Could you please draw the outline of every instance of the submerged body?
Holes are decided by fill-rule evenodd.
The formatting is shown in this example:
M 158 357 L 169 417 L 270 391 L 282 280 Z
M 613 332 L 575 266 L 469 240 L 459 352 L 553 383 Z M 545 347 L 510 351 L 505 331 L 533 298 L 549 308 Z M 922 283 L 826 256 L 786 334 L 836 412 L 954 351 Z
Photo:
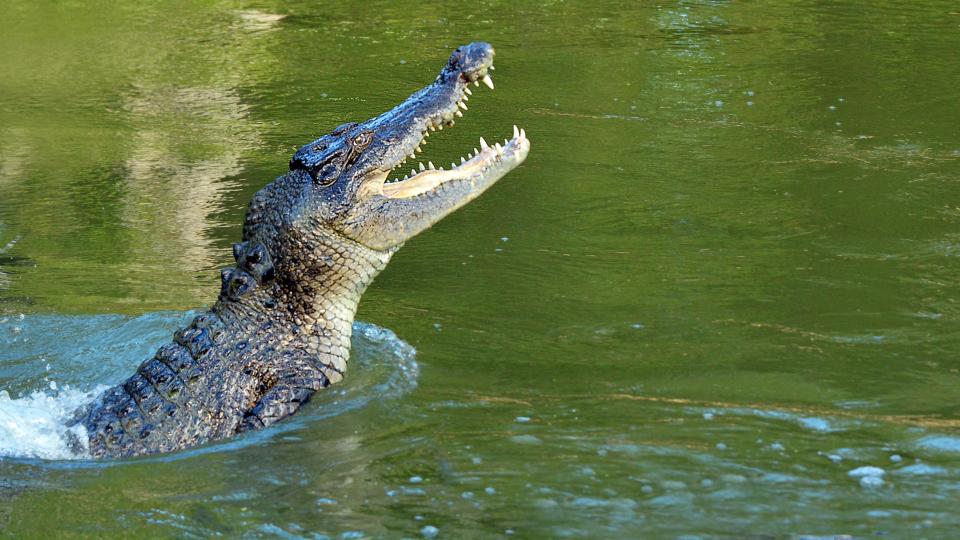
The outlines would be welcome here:
M 89 453 L 95 457 L 140 455 L 178 450 L 266 426 L 296 412 L 315 392 L 343 379 L 349 354 L 353 318 L 362 293 L 404 242 L 471 200 L 524 160 L 530 147 L 523 131 L 515 129 L 513 138 L 490 147 L 481 139 L 481 148 L 448 171 L 420 165 L 421 171 L 401 180 L 388 181 L 391 172 L 415 154 L 432 131 L 453 125 L 471 94 L 469 86 L 483 83 L 492 88 L 493 50 L 487 43 L 475 43 L 456 49 L 436 80 L 390 111 L 361 124 L 345 124 L 299 150 L 290 161 L 290 171 L 259 191 L 250 203 L 243 230 L 243 241 L 234 246 L 235 267 L 222 271 L 221 292 L 214 306 L 175 334 L 172 342 L 161 347 L 154 357 L 143 362 L 135 374 L 77 413 L 75 422 L 86 427 Z

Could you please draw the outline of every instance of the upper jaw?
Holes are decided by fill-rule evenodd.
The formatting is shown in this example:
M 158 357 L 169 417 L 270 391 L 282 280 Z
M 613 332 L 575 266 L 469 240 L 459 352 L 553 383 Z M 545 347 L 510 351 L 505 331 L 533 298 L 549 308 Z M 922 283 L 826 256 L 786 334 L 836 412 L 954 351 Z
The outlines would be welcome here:
M 483 84 L 492 90 L 494 86 L 492 78 L 494 49 L 487 43 L 471 43 L 456 50 L 433 83 L 415 93 L 392 110 L 368 122 L 368 129 L 377 130 L 378 138 L 388 146 L 382 156 L 381 163 L 368 176 L 364 191 L 371 195 L 380 195 L 391 198 L 418 196 L 438 188 L 447 182 L 485 173 L 493 168 L 509 170 L 524 160 L 530 145 L 523 130 L 513 127 L 513 138 L 489 147 L 481 136 L 479 148 L 452 162 L 448 171 L 431 163 L 415 165 L 409 170 L 404 164 L 409 160 L 414 160 L 431 133 L 454 125 L 456 120 L 463 116 L 472 93 L 470 86 L 479 87 Z

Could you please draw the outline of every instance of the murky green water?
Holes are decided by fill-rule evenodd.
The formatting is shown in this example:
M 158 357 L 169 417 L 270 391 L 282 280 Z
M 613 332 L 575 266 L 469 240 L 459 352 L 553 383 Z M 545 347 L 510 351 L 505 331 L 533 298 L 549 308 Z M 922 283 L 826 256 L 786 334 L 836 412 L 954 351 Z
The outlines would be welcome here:
M 0 533 L 12 536 L 244 537 L 647 538 L 833 535 L 949 538 L 956 534 L 960 488 L 960 98 L 960 8 L 955 2 L 581 3 L 386 3 L 375 5 L 253 2 L 113 3 L 7 1 L 0 8 L 0 383 L 14 397 L 39 391 L 51 399 L 121 379 L 176 326 L 179 312 L 211 303 L 250 195 L 283 171 L 293 148 L 347 120 L 362 120 L 388 109 L 433 78 L 452 48 L 475 39 L 497 47 L 496 91 L 478 91 L 463 122 L 433 139 L 425 157 L 440 164 L 473 147 L 478 136 L 507 137 L 514 123 L 525 127 L 534 145 L 527 162 L 482 198 L 407 245 L 366 294 L 358 319 L 389 329 L 417 349 L 415 362 L 402 355 L 403 342 L 361 338 L 349 381 L 289 425 L 207 451 L 109 465 L 0 458 Z

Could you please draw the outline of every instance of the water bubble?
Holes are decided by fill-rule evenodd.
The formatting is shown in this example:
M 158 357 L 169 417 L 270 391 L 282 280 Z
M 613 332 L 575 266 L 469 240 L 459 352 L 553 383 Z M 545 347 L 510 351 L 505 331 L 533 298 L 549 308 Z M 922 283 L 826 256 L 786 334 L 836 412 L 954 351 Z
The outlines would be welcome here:
M 430 525 L 426 525 L 420 531 L 422 536 L 426 538 L 436 538 L 439 534 L 439 530 L 437 527 Z
M 531 418 L 526 416 L 517 416 L 515 419 L 516 422 L 521 423 L 526 423 L 531 421 Z
M 882 476 L 887 472 L 883 469 L 878 467 L 872 466 L 863 466 L 853 469 L 848 472 L 848 475 L 852 477 Z
M 415 475 L 416 476 L 412 476 L 408 479 L 409 483 L 415 484 L 423 482 L 423 478 L 419 476 Z
M 496 489 L 488 486 L 484 490 L 487 495 L 493 495 L 496 493 Z
M 946 474 L 946 469 L 936 466 L 932 466 L 920 462 L 904 467 L 896 471 L 897 474 L 922 475 L 937 475 Z
M 714 103 L 715 106 L 719 108 L 723 107 L 724 103 L 722 100 L 715 100 Z
M 865 476 L 860 479 L 860 485 L 865 488 L 870 489 L 878 488 L 882 486 L 884 482 L 883 478 L 878 476 Z
M 894 463 L 898 463 L 902 461 L 902 457 L 898 454 L 894 454 L 889 457 L 890 461 Z
M 748 106 L 753 106 L 754 104 L 754 102 L 752 101 L 747 101 L 746 104 Z
M 834 105 L 830 105 L 828 108 L 829 110 L 834 111 L 836 110 L 836 106 Z
M 716 448 L 719 450 L 725 450 L 727 449 L 727 445 L 726 444 L 721 442 L 716 444 Z

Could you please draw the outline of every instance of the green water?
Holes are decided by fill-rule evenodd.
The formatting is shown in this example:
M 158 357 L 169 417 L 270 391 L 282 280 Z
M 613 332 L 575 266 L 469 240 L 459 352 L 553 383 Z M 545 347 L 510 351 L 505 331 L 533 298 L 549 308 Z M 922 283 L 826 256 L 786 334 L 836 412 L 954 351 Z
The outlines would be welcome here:
M 431 140 L 424 157 L 441 165 L 520 124 L 533 142 L 528 160 L 483 197 L 406 245 L 365 295 L 358 318 L 391 330 L 416 348 L 417 383 L 394 393 L 345 385 L 365 402 L 324 417 L 337 398 L 323 398 L 297 423 L 241 444 L 162 459 L 97 465 L 0 458 L 0 534 L 14 536 L 418 538 L 697 538 L 849 534 L 858 537 L 951 538 L 960 524 L 960 304 L 960 7 L 954 2 L 544 2 L 334 4 L 212 1 L 198 3 L 4 2 L 0 9 L 0 316 L 0 387 L 22 394 L 58 381 L 83 390 L 124 377 L 170 330 L 150 314 L 199 308 L 212 302 L 251 194 L 283 171 L 294 149 L 347 120 L 363 120 L 388 109 L 434 77 L 454 46 L 478 39 L 497 48 L 496 90 L 477 89 L 465 119 Z M 164 331 L 111 342 L 109 365 L 92 358 L 105 313 Z M 70 346 L 88 340 L 82 362 L 71 361 Z M 884 469 L 862 478 L 849 473 L 865 465 Z M 35 339 L 18 339 L 21 313 Z M 354 365 L 348 378 L 364 378 L 368 364 Z

